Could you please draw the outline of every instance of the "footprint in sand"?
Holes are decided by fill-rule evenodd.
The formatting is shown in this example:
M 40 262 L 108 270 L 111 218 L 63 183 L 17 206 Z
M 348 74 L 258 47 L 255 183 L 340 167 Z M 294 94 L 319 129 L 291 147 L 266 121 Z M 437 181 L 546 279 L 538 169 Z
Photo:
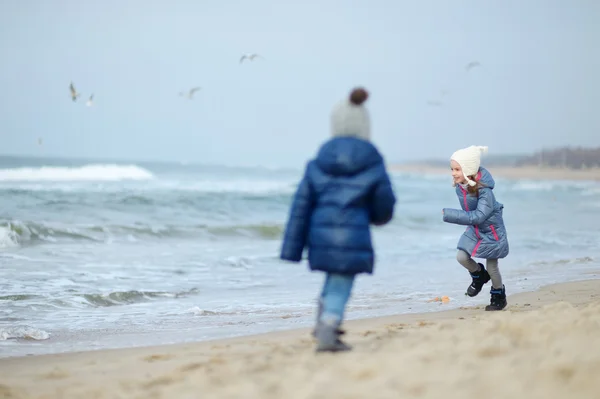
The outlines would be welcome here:
M 478 350 L 477 353 L 478 356 L 484 358 L 489 358 L 503 355 L 507 353 L 509 351 L 505 348 L 485 347 L 483 348 Z
M 215 345 L 211 346 L 211 349 L 227 349 L 231 348 L 231 345 L 227 344 L 225 345 Z M 254 346 L 255 345 L 257 344 L 257 341 L 250 341 L 250 344 Z
M 69 377 L 69 373 L 61 369 L 57 368 L 55 368 L 55 369 L 47 373 L 41 375 L 42 378 L 49 379 L 63 379 Z
M 175 383 L 181 380 L 181 378 L 176 378 L 172 376 L 163 376 L 152 379 L 151 381 L 150 381 L 141 385 L 145 388 L 149 389 L 161 386 L 170 385 Z
M 192 371 L 206 367 L 204 363 L 191 363 L 181 367 L 179 370 L 183 372 L 187 372 Z
M 218 356 L 213 356 L 207 361 L 211 364 L 224 364 L 227 362 L 222 357 Z
M 172 359 L 174 357 L 173 355 L 163 354 L 155 354 L 143 358 L 144 361 L 150 363 L 158 361 L 164 361 Z
M 372 369 L 363 369 L 354 374 L 354 376 L 355 380 L 362 381 L 373 379 L 376 375 L 376 372 Z
M 393 329 L 400 330 L 407 326 L 405 325 L 407 324 L 399 323 L 395 323 L 386 325 L 385 326 L 388 330 Z
M 567 381 L 571 380 L 575 373 L 575 369 L 573 367 L 569 366 L 560 366 L 562 367 L 558 367 L 555 371 L 555 374 L 565 381 Z

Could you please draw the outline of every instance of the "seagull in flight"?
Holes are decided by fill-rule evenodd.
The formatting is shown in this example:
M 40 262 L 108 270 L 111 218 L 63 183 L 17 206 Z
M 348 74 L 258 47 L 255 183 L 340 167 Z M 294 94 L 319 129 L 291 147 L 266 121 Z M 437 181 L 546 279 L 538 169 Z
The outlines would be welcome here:
M 73 83 L 71 82 L 69 87 L 70 89 L 71 97 L 73 102 L 75 102 L 80 95 L 76 90 Z
M 194 94 L 202 88 L 200 87 L 192 87 L 187 93 L 185 92 L 180 92 L 179 95 L 187 97 L 189 100 L 193 99 Z
M 465 68 L 467 72 L 476 67 L 481 66 L 481 64 L 477 61 L 471 61 L 473 62 L 469 62 L 465 67 Z
M 251 53 L 253 54 L 244 54 L 240 59 L 240 65 L 244 60 L 248 59 L 250 61 L 254 61 L 255 58 L 265 58 L 260 55 L 255 53 Z
M 93 99 L 94 95 L 92 94 L 89 98 L 87 102 L 86 101 L 86 106 L 91 107 L 93 104 Z

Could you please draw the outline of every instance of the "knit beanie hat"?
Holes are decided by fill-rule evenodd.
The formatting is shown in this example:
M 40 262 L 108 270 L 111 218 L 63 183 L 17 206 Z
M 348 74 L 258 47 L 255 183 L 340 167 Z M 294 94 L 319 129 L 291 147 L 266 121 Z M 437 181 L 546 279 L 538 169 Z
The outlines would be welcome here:
M 370 139 L 370 119 L 368 110 L 362 105 L 367 99 L 369 94 L 364 88 L 354 88 L 350 94 L 349 98 L 342 101 L 333 108 L 331 115 L 331 128 L 332 136 L 337 137 L 354 137 L 369 141 Z
M 452 154 L 450 159 L 456 161 L 461 166 L 463 174 L 469 186 L 475 186 L 476 182 L 470 179 L 468 176 L 472 176 L 477 174 L 480 166 L 480 159 L 481 155 L 487 153 L 489 147 L 485 146 L 477 146 L 473 145 L 473 146 L 458 150 Z

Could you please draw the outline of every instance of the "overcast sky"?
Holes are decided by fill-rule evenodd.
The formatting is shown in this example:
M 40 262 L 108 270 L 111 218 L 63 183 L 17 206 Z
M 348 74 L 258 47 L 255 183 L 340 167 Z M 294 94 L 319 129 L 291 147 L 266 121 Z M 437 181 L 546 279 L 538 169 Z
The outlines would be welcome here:
M 542 147 L 569 145 L 600 146 L 600 0 L 471 0 L 371 0 L 367 1 L 183 0 L 36 0 L 4 0 L 0 2 L 0 154 L 117 158 L 218 163 L 240 165 L 296 166 L 312 156 L 320 144 L 329 137 L 329 114 L 332 106 L 354 86 L 363 84 L 372 94 L 367 104 L 371 112 L 373 139 L 389 162 L 449 156 L 455 149 L 472 144 L 489 145 L 491 154 L 534 151 Z M 259 52 L 264 58 L 240 65 L 239 58 L 245 52 Z M 83 96 L 77 103 L 71 102 L 68 86 L 72 80 Z M 203 87 L 191 101 L 177 95 L 192 86 Z M 466 72 L 465 65 L 474 60 L 482 65 Z M 96 103 L 86 108 L 85 100 L 93 92 Z M 430 106 L 427 101 L 442 101 L 442 106 Z

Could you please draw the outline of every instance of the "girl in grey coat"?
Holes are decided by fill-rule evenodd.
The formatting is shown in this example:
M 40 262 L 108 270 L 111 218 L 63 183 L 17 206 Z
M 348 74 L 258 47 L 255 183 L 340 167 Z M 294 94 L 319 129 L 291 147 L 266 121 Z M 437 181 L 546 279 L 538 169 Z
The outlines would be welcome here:
M 509 252 L 509 246 L 502 214 L 504 205 L 496 201 L 493 191 L 495 182 L 489 171 L 480 166 L 480 154 L 487 152 L 487 147 L 477 146 L 471 146 L 455 152 L 451 158 L 451 169 L 457 196 L 462 209 L 443 209 L 443 218 L 444 222 L 468 226 L 457 244 L 457 261 L 471 273 L 472 281 L 465 294 L 472 297 L 476 296 L 481 290 L 484 284 L 491 280 L 492 284 L 490 305 L 486 306 L 485 311 L 503 310 L 507 306 L 505 287 L 498 266 L 498 259 L 506 257 Z M 473 258 L 481 258 L 486 259 L 487 270 L 481 263 L 474 262 Z

